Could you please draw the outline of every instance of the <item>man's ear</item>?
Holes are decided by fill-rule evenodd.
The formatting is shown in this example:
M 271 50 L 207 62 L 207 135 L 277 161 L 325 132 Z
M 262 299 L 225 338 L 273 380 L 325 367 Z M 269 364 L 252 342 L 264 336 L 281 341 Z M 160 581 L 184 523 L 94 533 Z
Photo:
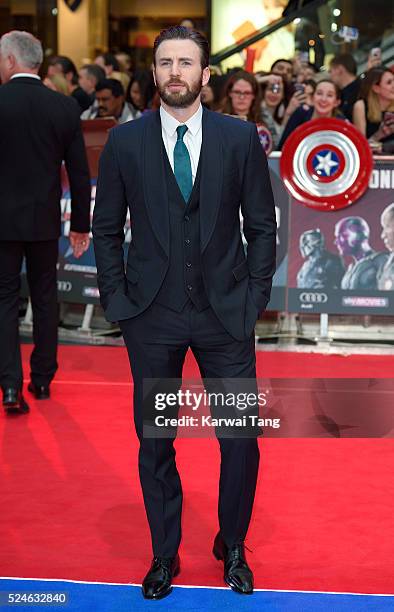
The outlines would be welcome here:
M 207 84 L 209 82 L 210 76 L 210 71 L 209 67 L 205 67 L 203 70 L 202 77 L 202 84 L 203 86 Z
M 13 70 L 15 68 L 16 64 L 16 59 L 14 55 L 12 54 L 11 54 L 7 56 L 7 61 L 8 59 L 10 69 Z

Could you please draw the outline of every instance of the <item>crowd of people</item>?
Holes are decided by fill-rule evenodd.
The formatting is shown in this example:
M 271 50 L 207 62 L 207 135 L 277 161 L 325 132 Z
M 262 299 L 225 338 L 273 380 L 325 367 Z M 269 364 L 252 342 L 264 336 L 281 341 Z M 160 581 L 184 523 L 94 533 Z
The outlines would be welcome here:
M 382 65 L 380 57 L 370 57 L 367 71 L 359 76 L 356 62 L 350 53 L 342 53 L 332 58 L 327 71 L 318 70 L 314 64 L 296 58 L 275 60 L 269 73 L 258 72 L 254 74 L 241 69 L 234 69 L 225 75 L 214 71 L 208 84 L 204 86 L 202 93 L 203 104 L 211 110 L 236 116 L 266 127 L 271 136 L 270 150 L 281 150 L 287 138 L 299 125 L 316 118 L 323 119 L 333 117 L 352 122 L 367 138 L 373 151 L 389 153 L 394 153 L 394 75 L 391 69 Z M 159 101 L 151 71 L 143 69 L 134 70 L 131 56 L 126 53 L 102 53 L 96 57 L 94 63 L 84 65 L 78 70 L 69 58 L 62 56 L 55 57 L 50 60 L 44 84 L 66 95 L 74 96 L 80 107 L 82 120 L 113 116 L 120 124 L 135 119 L 143 113 L 158 109 Z

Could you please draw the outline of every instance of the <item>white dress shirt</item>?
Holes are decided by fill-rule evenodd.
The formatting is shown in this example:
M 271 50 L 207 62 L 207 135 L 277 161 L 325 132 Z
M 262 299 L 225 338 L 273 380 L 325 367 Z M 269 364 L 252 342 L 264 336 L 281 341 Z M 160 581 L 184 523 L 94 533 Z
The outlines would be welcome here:
M 18 73 L 11 76 L 10 79 L 11 80 L 18 77 L 30 77 L 36 79 L 41 80 L 39 76 L 37 74 L 29 73 Z
M 196 177 L 200 154 L 202 141 L 202 118 L 203 110 L 201 104 L 193 116 L 188 119 L 185 123 L 181 123 L 167 112 L 160 105 L 160 114 L 162 130 L 162 138 L 172 170 L 174 171 L 174 150 L 177 139 L 177 132 L 176 130 L 179 125 L 186 125 L 188 129 L 184 136 L 183 140 L 188 150 L 191 162 L 193 184 Z

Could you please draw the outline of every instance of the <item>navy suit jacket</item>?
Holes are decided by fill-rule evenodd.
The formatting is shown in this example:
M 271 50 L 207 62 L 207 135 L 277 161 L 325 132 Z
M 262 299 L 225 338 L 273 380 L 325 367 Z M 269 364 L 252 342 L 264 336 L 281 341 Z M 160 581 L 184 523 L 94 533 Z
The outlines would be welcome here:
M 16 77 L 0 87 L 0 107 L 1 127 L 0 166 L 1 170 L 0 191 L 0 240 L 11 241 L 40 241 L 55 240 L 60 236 L 61 222 L 61 164 L 64 159 L 69 179 L 72 203 L 71 214 L 71 230 L 86 233 L 90 230 L 91 187 L 88 164 L 81 126 L 79 105 L 72 98 L 48 89 L 40 80 L 29 77 Z
M 204 109 L 202 122 L 201 173 L 199 205 L 201 266 L 204 284 L 211 307 L 228 332 L 236 339 L 243 340 L 251 334 L 259 312 L 265 308 L 269 300 L 275 265 L 276 227 L 274 204 L 266 157 L 259 141 L 255 125 Z M 117 321 L 136 316 L 143 311 L 154 301 L 168 269 L 170 241 L 168 200 L 164 166 L 165 149 L 162 141 L 160 115 L 157 111 L 113 129 L 101 156 L 93 221 L 93 236 L 101 301 L 108 321 Z M 130 210 L 132 233 L 126 268 L 123 259 L 124 225 L 128 208 Z M 243 231 L 248 243 L 247 257 L 241 241 L 239 207 L 243 215 Z

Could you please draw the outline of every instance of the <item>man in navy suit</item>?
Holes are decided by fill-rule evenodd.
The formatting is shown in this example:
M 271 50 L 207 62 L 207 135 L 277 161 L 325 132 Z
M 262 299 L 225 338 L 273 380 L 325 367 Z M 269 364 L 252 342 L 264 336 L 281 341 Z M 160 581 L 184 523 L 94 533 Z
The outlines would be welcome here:
M 49 399 L 51 382 L 57 369 L 57 340 L 58 324 L 57 279 L 58 241 L 61 225 L 61 167 L 64 160 L 69 179 L 72 202 L 69 239 L 74 255 L 79 258 L 89 247 L 91 189 L 88 164 L 81 127 L 79 106 L 74 99 L 46 88 L 38 75 L 43 58 L 43 50 L 40 41 L 27 32 L 13 31 L 2 35 L 0 42 L 0 114 L 1 120 L 0 173 L 0 383 L 3 393 L 3 406 L 7 413 L 27 413 L 29 407 L 23 396 L 23 375 L 18 326 L 20 274 L 24 257 L 33 313 L 33 336 L 34 346 L 30 359 L 31 370 L 28 390 L 39 400 Z
M 181 537 L 182 488 L 176 465 L 172 438 L 154 438 L 144 435 L 143 380 L 148 378 L 181 379 L 184 360 L 189 346 L 197 361 L 203 379 L 250 379 L 256 387 L 254 327 L 258 315 L 268 304 L 275 265 L 276 226 L 273 199 L 266 160 L 254 125 L 203 109 L 200 100 L 201 89 L 209 80 L 209 52 L 207 40 L 200 33 L 179 26 L 166 29 L 157 37 L 154 47 L 154 76 L 161 100 L 160 110 L 113 129 L 101 157 L 93 225 L 93 233 L 101 301 L 109 321 L 119 321 L 128 351 L 134 382 L 134 419 L 140 443 L 139 462 L 140 477 L 151 534 L 154 558 L 143 583 L 143 596 L 152 600 L 166 596 L 171 590 L 171 581 L 180 569 L 178 550 Z M 253 592 L 253 575 L 245 559 L 244 544 L 252 510 L 259 463 L 258 443 L 255 436 L 220 437 L 221 467 L 219 494 L 219 530 L 214 543 L 214 555 L 224 562 L 224 579 L 233 590 L 244 594 Z M 132 238 L 125 270 L 122 248 L 127 207 L 131 214 Z M 244 218 L 244 232 L 248 245 L 246 259 L 241 238 L 239 208 Z

